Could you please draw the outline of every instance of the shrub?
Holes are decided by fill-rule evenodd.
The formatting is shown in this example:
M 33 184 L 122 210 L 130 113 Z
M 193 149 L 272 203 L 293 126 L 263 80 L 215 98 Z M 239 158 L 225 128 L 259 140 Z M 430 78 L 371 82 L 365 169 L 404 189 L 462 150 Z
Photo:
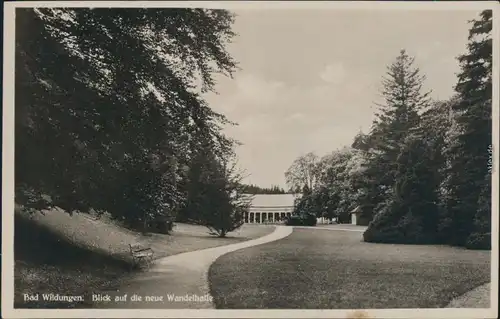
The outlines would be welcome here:
M 159 233 L 164 234 L 170 234 L 173 228 L 174 224 L 174 222 L 170 220 L 165 220 L 167 221 L 158 221 L 155 226 L 155 230 Z
M 316 216 L 312 214 L 302 214 L 300 215 L 294 215 L 290 217 L 286 218 L 286 225 L 290 225 L 290 226 L 294 225 L 299 226 L 315 226 L 317 222 Z
M 407 244 L 429 244 L 435 242 L 435 236 L 427 232 L 424 227 L 424 222 L 418 215 L 406 210 L 399 202 L 394 202 L 390 205 L 385 205 L 375 216 L 372 222 L 370 222 L 367 229 L 363 235 L 364 241 L 369 242 Z
M 488 233 L 472 233 L 468 238 L 466 244 L 466 248 L 470 249 L 487 250 L 491 250 L 491 234 L 490 232 Z

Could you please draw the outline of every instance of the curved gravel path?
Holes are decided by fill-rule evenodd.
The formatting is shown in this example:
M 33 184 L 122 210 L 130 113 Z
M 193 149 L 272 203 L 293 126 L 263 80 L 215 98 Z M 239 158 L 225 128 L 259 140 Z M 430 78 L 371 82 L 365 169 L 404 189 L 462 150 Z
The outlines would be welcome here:
M 491 284 L 487 283 L 476 288 L 452 300 L 447 306 L 447 308 L 490 308 L 490 302 Z
M 200 309 L 215 308 L 210 294 L 208 278 L 208 271 L 211 264 L 222 255 L 242 249 L 279 240 L 292 234 L 293 228 L 285 226 L 277 226 L 273 233 L 251 240 L 228 245 L 183 253 L 159 259 L 155 263 L 149 271 L 137 274 L 134 278 L 128 281 L 126 286 L 122 286 L 115 290 L 101 293 L 109 295 L 113 301 L 109 302 L 95 302 L 95 308 L 123 308 L 172 309 Z M 127 294 L 127 300 L 122 302 L 114 302 L 115 298 Z M 142 301 L 132 301 L 131 297 L 135 294 L 141 296 Z M 146 296 L 156 297 L 156 301 L 145 301 Z M 185 298 L 181 301 L 168 300 L 176 296 Z M 192 300 L 186 300 L 189 296 Z

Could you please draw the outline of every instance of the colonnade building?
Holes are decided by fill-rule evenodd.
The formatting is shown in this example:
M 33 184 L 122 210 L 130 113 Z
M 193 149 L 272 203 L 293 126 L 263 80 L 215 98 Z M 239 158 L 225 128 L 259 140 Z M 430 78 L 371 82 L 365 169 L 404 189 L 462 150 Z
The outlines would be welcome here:
M 295 206 L 295 200 L 300 194 L 259 194 L 257 195 L 249 195 L 250 205 L 249 211 L 245 213 L 244 220 L 245 223 L 280 223 L 286 216 L 291 216 Z

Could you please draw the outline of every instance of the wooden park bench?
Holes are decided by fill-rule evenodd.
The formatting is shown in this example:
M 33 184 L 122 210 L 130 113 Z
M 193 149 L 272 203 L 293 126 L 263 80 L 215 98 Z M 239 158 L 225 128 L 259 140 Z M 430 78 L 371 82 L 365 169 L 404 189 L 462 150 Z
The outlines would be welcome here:
M 135 266 L 140 266 L 145 264 L 149 265 L 153 260 L 154 256 L 154 252 L 153 251 L 150 247 L 146 247 L 138 243 L 133 243 L 135 244 L 129 244 L 131 256 L 132 256 L 133 260 Z

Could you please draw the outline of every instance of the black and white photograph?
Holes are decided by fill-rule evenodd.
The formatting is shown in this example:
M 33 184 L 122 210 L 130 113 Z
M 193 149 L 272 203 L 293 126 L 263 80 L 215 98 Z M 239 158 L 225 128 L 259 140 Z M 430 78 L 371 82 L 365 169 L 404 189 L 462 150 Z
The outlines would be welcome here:
M 55 1 L 13 2 L 4 4 L 2 252 L 2 318 L 202 318 L 496 318 L 498 314 L 498 156 L 499 133 L 498 2 L 227 1 L 220 2 L 160 1 Z

